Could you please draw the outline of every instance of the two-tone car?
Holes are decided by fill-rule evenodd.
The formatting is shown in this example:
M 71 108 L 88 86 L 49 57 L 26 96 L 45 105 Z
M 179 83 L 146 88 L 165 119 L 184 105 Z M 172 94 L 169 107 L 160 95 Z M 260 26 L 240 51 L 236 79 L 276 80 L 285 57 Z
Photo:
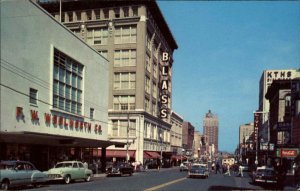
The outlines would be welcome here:
M 88 182 L 90 181 L 93 175 L 92 170 L 89 169 L 84 167 L 83 163 L 79 161 L 63 161 L 65 162 L 60 162 L 56 164 L 54 168 L 51 169 L 47 172 L 49 180 L 54 181 L 63 181 L 67 184 L 68 184 L 72 181 L 82 179 Z
M 47 174 L 40 171 L 36 169 L 36 167 L 31 163 L 27 161 L 1 161 L 0 164 L 0 190 L 8 190 L 13 187 L 20 186 L 31 185 L 36 186 L 41 184 L 47 181 Z
M 206 164 L 193 164 L 189 170 L 188 173 L 188 177 L 193 178 L 193 177 L 198 178 L 208 178 L 209 176 L 209 171 Z

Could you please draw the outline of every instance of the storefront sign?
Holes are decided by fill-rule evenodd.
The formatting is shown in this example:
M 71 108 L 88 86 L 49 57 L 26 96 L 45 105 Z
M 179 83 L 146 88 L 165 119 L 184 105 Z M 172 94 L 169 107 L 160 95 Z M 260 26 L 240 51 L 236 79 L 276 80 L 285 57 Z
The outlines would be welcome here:
M 70 118 L 72 117 L 68 117 L 57 115 L 53 115 L 45 112 L 44 117 L 45 123 L 48 127 L 52 124 L 55 128 L 59 126 L 60 127 L 64 127 L 65 129 L 69 128 L 72 129 L 74 128 L 78 130 L 83 130 L 91 132 L 92 130 L 97 134 L 102 134 L 102 128 L 100 124 L 96 124 L 92 125 L 92 123 L 86 122 L 82 120 L 76 119 Z M 38 120 L 40 120 L 38 111 L 34 110 L 30 110 L 30 115 L 32 123 L 36 125 L 40 125 Z M 22 120 L 24 117 L 23 108 L 21 107 L 16 107 L 16 116 L 17 120 L 21 118 Z
M 167 52 L 163 52 L 162 56 L 162 60 L 164 63 L 164 65 L 162 67 L 162 72 L 163 80 L 161 80 L 161 92 L 162 92 L 160 97 L 161 103 L 162 104 L 160 110 L 160 117 L 162 118 L 166 118 L 168 114 L 168 93 L 167 95 L 168 89 L 168 85 L 169 85 L 168 81 L 168 77 L 169 67 L 167 62 L 169 61 L 169 54 Z
M 281 148 L 283 149 L 277 149 L 277 157 L 286 158 L 295 158 L 298 154 L 299 153 L 299 149 Z
M 292 71 L 286 70 L 277 70 L 279 71 L 273 70 L 275 71 L 267 71 L 266 75 L 267 79 L 267 84 L 270 85 L 273 81 L 274 80 L 290 80 L 292 76 Z
M 256 143 L 258 139 L 259 127 L 261 123 L 260 121 L 261 117 L 261 113 L 255 112 L 254 113 L 254 140 Z

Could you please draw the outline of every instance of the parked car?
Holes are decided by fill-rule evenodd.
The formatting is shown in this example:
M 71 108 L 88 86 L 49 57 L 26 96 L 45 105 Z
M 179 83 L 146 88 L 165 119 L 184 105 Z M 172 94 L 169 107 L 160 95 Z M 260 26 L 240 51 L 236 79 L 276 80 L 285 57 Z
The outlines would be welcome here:
M 40 171 L 36 169 L 34 165 L 32 163 L 25 161 L 1 161 L 0 164 L 0 181 L 1 185 L 0 190 L 7 190 L 13 187 L 18 186 L 30 185 L 36 186 L 47 181 L 47 174 Z
M 180 172 L 183 171 L 188 171 L 190 167 L 190 162 L 186 161 L 185 161 L 181 163 L 179 169 L 180 167 Z
M 128 174 L 130 176 L 133 174 L 134 170 L 132 166 L 130 164 L 126 163 L 118 163 L 114 164 L 110 167 L 108 168 L 106 174 L 107 172 L 107 176 L 111 176 L 116 175 L 121 176 L 125 174 Z
M 48 178 L 51 180 L 57 181 L 58 180 L 63 181 L 67 184 L 68 184 L 73 180 L 83 179 L 84 180 L 88 182 L 91 180 L 92 176 L 93 175 L 92 170 L 85 168 L 82 162 L 76 161 L 63 161 L 65 162 L 60 162 L 55 165 L 55 167 L 49 170 L 48 169 L 47 175 L 48 173 Z
M 277 175 L 274 169 L 275 168 L 271 168 L 264 166 L 260 167 L 258 167 L 256 171 L 253 173 L 252 178 L 253 183 L 270 184 L 278 184 L 279 182 L 278 176 Z
M 209 171 L 207 167 L 207 165 L 203 164 L 193 164 L 188 172 L 188 177 L 192 178 L 193 177 L 208 178 L 209 176 Z

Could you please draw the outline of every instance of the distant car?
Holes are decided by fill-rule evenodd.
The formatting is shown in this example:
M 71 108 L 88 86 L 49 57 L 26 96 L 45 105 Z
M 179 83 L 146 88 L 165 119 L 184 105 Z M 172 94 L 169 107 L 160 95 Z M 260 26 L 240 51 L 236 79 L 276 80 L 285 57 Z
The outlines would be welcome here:
M 117 164 L 113 164 L 111 167 L 107 168 L 106 174 L 108 175 L 106 176 L 111 176 L 116 175 L 121 176 L 125 174 L 129 174 L 127 175 L 132 176 L 134 170 L 132 166 L 130 164 L 126 163 L 115 163 Z
M 47 174 L 40 171 L 36 169 L 34 165 L 32 163 L 25 161 L 1 161 L 0 164 L 0 186 L 1 184 L 0 190 L 8 190 L 13 187 L 18 186 L 31 185 L 36 186 L 47 181 Z
M 253 174 L 252 179 L 253 183 L 271 184 L 275 184 L 279 183 L 278 177 L 274 169 L 275 168 L 269 168 L 265 166 L 261 166 L 263 167 L 258 167 L 256 171 Z
M 188 171 L 190 166 L 190 162 L 186 161 L 185 161 L 181 163 L 179 169 L 180 167 L 180 172 L 183 171 Z
M 207 167 L 207 165 L 203 164 L 193 164 L 190 169 L 188 173 L 188 177 L 192 178 L 193 177 L 208 178 L 209 176 L 209 171 Z
M 55 167 L 51 169 L 47 172 L 49 180 L 53 180 L 56 181 L 61 180 L 68 184 L 73 180 L 83 179 L 84 180 L 88 182 L 91 180 L 92 176 L 93 175 L 92 170 L 85 168 L 82 162 L 78 161 L 63 161 L 65 162 L 61 162 L 57 163 Z

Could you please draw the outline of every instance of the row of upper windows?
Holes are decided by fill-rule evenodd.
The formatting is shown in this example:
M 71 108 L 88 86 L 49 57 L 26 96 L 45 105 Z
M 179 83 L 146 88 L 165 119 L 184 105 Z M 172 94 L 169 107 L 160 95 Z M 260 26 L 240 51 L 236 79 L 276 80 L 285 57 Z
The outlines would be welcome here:
M 138 6 L 133 6 L 131 7 L 120 7 L 112 8 L 94 9 L 90 10 L 78 11 L 62 12 L 61 18 L 61 22 L 73 22 L 84 21 L 103 20 L 121 18 L 136 17 L 139 15 L 138 12 Z M 59 13 L 54 13 L 54 17 L 58 18 L 60 17 Z

